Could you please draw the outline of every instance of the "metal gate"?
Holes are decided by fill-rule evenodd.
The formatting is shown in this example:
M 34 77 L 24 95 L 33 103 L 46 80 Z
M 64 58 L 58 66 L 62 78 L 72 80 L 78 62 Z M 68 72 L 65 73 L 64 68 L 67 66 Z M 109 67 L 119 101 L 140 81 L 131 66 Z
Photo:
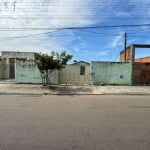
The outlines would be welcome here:
M 2 64 L 0 66 L 0 78 L 3 79 L 8 79 L 9 77 L 8 73 L 9 71 L 9 65 L 4 64 L 6 65 Z
M 0 79 L 14 79 L 15 77 L 15 63 L 10 63 L 12 64 L 7 65 L 9 64 L 0 64 Z
M 15 78 L 15 59 L 11 58 L 13 59 L 10 59 L 9 72 L 9 78 L 11 79 Z

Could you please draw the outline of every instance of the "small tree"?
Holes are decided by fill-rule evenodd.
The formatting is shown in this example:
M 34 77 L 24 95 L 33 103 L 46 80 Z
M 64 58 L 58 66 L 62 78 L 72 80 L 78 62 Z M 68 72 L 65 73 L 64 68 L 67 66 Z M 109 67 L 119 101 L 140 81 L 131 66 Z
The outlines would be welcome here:
M 69 60 L 72 59 L 73 56 L 66 53 L 66 51 L 61 52 L 60 54 L 57 52 L 51 52 L 51 55 L 44 54 L 38 53 L 35 54 L 35 57 L 36 63 L 41 73 L 42 77 L 42 83 L 43 85 L 47 85 L 48 83 L 48 72 L 49 70 L 60 69 L 64 67 L 64 65 L 66 65 Z

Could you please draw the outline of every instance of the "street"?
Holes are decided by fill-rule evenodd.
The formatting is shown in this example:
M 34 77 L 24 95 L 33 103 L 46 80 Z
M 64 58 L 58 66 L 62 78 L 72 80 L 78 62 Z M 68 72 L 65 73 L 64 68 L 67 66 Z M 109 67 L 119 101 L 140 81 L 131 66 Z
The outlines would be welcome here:
M 150 149 L 150 96 L 120 96 L 94 95 L 96 96 L 84 95 L 79 96 L 71 95 L 67 96 L 47 95 L 44 96 L 40 95 L 0 95 L 0 150 L 146 150 Z

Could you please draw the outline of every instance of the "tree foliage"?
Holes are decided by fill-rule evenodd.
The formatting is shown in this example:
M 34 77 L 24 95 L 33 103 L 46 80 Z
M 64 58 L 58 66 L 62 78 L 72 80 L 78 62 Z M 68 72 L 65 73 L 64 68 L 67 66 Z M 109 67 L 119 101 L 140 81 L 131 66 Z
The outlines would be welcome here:
M 60 69 L 65 65 L 66 65 L 69 60 L 72 59 L 73 56 L 66 53 L 66 51 L 61 52 L 60 54 L 57 52 L 51 52 L 51 55 L 44 54 L 40 53 L 36 53 L 35 56 L 36 63 L 38 67 L 41 72 L 45 70 L 45 71 L 50 70 L 56 69 Z
M 69 54 L 65 53 L 67 52 L 65 51 L 61 52 L 60 54 L 57 52 L 51 52 L 51 55 L 44 54 L 40 53 L 36 53 L 35 56 L 35 60 L 38 67 L 42 75 L 44 72 L 46 75 L 46 81 L 47 83 L 48 71 L 49 70 L 60 69 L 64 67 L 64 65 L 66 65 L 69 60 L 72 59 L 73 56 Z

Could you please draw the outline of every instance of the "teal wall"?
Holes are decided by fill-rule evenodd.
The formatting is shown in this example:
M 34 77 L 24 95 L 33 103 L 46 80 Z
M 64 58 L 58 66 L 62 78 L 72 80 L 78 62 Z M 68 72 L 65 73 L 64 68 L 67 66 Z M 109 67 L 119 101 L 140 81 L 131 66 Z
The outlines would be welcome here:
M 99 85 L 104 84 L 109 84 L 126 85 L 131 85 L 132 81 L 131 83 L 132 65 L 130 62 L 124 63 L 126 62 L 100 62 L 92 61 L 91 64 L 91 84 Z
M 24 60 L 26 61 L 20 60 L 16 60 L 16 66 L 15 81 L 18 83 L 36 83 L 36 84 L 40 83 L 40 84 L 42 83 L 42 79 L 41 74 L 34 61 L 35 60 Z M 58 71 L 56 70 L 52 70 L 54 71 L 49 71 L 48 76 L 48 83 L 51 84 L 58 84 Z
M 33 60 L 27 61 L 20 60 L 16 60 L 16 66 L 15 81 L 18 83 L 42 83 L 42 80 L 40 72 L 35 63 Z

